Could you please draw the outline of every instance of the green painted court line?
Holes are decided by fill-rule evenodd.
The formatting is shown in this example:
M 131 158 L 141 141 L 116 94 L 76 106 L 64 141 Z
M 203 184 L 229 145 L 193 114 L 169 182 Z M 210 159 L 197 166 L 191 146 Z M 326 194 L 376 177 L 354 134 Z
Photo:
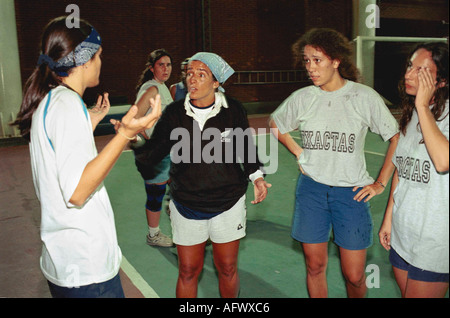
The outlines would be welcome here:
M 158 294 L 155 291 L 144 279 L 137 271 L 128 261 L 123 255 L 122 260 L 121 268 L 140 292 L 142 293 L 145 298 L 160 298 Z

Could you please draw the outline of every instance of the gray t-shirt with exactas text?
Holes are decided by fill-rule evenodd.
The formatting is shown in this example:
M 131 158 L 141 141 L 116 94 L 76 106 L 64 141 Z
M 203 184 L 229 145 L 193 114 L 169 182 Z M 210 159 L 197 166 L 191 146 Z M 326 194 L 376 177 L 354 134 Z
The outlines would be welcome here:
M 393 249 L 407 262 L 421 269 L 441 273 L 449 273 L 449 172 L 437 173 L 423 140 L 416 111 L 414 111 L 410 122 L 407 127 L 406 135 L 401 134 L 397 148 L 394 155 L 393 161 L 398 171 L 399 181 L 394 193 L 394 201 L 391 242 Z M 449 106 L 447 101 L 446 108 L 437 125 L 444 136 L 449 140 Z
M 347 187 L 368 185 L 375 181 L 367 171 L 364 152 L 365 139 L 369 128 L 373 133 L 379 134 L 385 142 L 398 133 L 398 124 L 378 93 L 370 87 L 347 80 L 345 85 L 337 91 L 327 92 L 315 86 L 309 86 L 296 91 L 284 101 L 271 116 L 282 134 L 298 129 L 302 138 L 301 146 L 304 150 L 301 155 L 299 161 L 305 173 L 318 182 L 326 185 Z

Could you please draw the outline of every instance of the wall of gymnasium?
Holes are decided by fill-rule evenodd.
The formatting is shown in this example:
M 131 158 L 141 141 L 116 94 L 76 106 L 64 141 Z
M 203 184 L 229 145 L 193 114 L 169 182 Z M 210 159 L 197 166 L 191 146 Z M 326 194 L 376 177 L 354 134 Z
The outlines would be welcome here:
M 36 64 L 39 53 L 39 43 L 42 30 L 49 20 L 62 15 L 68 15 L 65 11 L 68 4 L 76 3 L 80 10 L 80 17 L 94 25 L 103 38 L 103 62 L 100 86 L 86 90 L 85 99 L 90 102 L 94 100 L 97 93 L 108 91 L 114 101 L 132 103 L 135 98 L 135 86 L 146 62 L 148 54 L 154 49 L 164 48 L 172 54 L 174 64 L 172 76 L 168 82 L 168 86 L 179 81 L 181 61 L 204 48 L 202 11 L 207 13 L 207 27 L 208 45 L 207 49 L 223 56 L 236 71 L 265 70 L 289 70 L 293 68 L 290 46 L 306 30 L 312 27 L 332 27 L 351 37 L 352 1 L 332 1 L 316 0 L 310 1 L 274 0 L 218 0 L 204 1 L 208 5 L 202 7 L 202 0 L 166 0 L 162 1 L 124 0 L 93 1 L 85 0 L 70 1 L 52 0 L 40 1 L 16 0 L 15 4 L 22 83 L 26 81 Z M 236 85 L 234 76 L 225 84 L 226 92 L 244 102 L 253 101 L 277 101 L 285 99 L 292 91 L 307 83 L 259 85 Z
M 81 17 L 91 22 L 102 35 L 104 48 L 101 84 L 97 87 L 86 91 L 85 100 L 92 101 L 99 92 L 108 91 L 113 100 L 119 103 L 134 103 L 136 83 L 145 65 L 148 53 L 157 48 L 165 48 L 172 54 L 174 65 L 173 72 L 167 86 L 179 81 L 181 61 L 195 53 L 204 49 L 212 51 L 224 57 L 236 71 L 253 71 L 289 70 L 293 68 L 291 45 L 307 30 L 313 27 L 329 27 L 340 31 L 350 39 L 354 36 L 353 23 L 353 3 L 358 0 L 167 0 L 156 1 L 138 0 L 76 0 L 51 0 L 41 1 L 15 0 L 16 18 L 22 80 L 23 84 L 34 68 L 38 57 L 39 38 L 43 28 L 50 19 L 66 14 L 65 10 L 68 4 L 75 3 L 79 6 Z M 448 0 L 377 0 L 381 13 L 380 28 L 376 30 L 377 35 L 402 36 L 448 37 Z M 396 99 L 396 82 L 401 75 L 401 64 L 410 47 L 391 44 L 377 44 L 375 65 L 376 89 L 391 99 Z M 236 76 L 232 76 L 225 85 L 227 93 L 244 102 L 259 101 L 281 101 L 296 89 L 308 84 L 307 80 L 301 82 L 288 84 L 238 85 Z

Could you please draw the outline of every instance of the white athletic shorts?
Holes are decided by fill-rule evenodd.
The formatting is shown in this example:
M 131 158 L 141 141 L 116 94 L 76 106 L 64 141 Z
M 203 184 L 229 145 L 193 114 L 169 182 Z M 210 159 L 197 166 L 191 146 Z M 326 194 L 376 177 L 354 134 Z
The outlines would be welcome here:
M 246 206 L 245 202 L 246 198 L 244 194 L 233 207 L 226 211 L 208 220 L 198 220 L 188 219 L 184 217 L 177 211 L 176 207 L 171 200 L 169 205 L 172 230 L 173 242 L 178 245 L 189 246 L 200 244 L 210 239 L 213 243 L 228 243 L 243 238 L 246 234 Z

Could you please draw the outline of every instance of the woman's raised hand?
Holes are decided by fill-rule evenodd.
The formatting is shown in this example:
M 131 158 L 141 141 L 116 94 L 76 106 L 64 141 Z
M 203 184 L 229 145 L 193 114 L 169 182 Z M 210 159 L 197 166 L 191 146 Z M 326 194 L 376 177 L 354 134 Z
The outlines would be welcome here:
M 131 140 L 139 133 L 144 131 L 154 126 L 160 117 L 162 113 L 161 106 L 161 99 L 159 94 L 154 98 L 150 98 L 150 103 L 152 111 L 147 115 L 139 118 L 135 118 L 138 111 L 136 104 L 132 106 L 124 117 L 123 117 L 121 122 L 113 119 L 112 118 L 110 122 L 114 125 L 115 130 L 120 133 L 126 137 Z
M 431 72 L 429 68 L 421 68 L 418 72 L 418 88 L 416 96 L 415 103 L 416 107 L 424 107 L 428 108 L 432 101 L 435 92 L 437 88 L 436 86 L 437 82 L 433 78 Z
M 96 127 L 103 119 L 108 113 L 110 109 L 109 94 L 105 92 L 101 95 L 99 95 L 95 106 L 89 109 L 89 113 L 91 120 L 93 131 Z

